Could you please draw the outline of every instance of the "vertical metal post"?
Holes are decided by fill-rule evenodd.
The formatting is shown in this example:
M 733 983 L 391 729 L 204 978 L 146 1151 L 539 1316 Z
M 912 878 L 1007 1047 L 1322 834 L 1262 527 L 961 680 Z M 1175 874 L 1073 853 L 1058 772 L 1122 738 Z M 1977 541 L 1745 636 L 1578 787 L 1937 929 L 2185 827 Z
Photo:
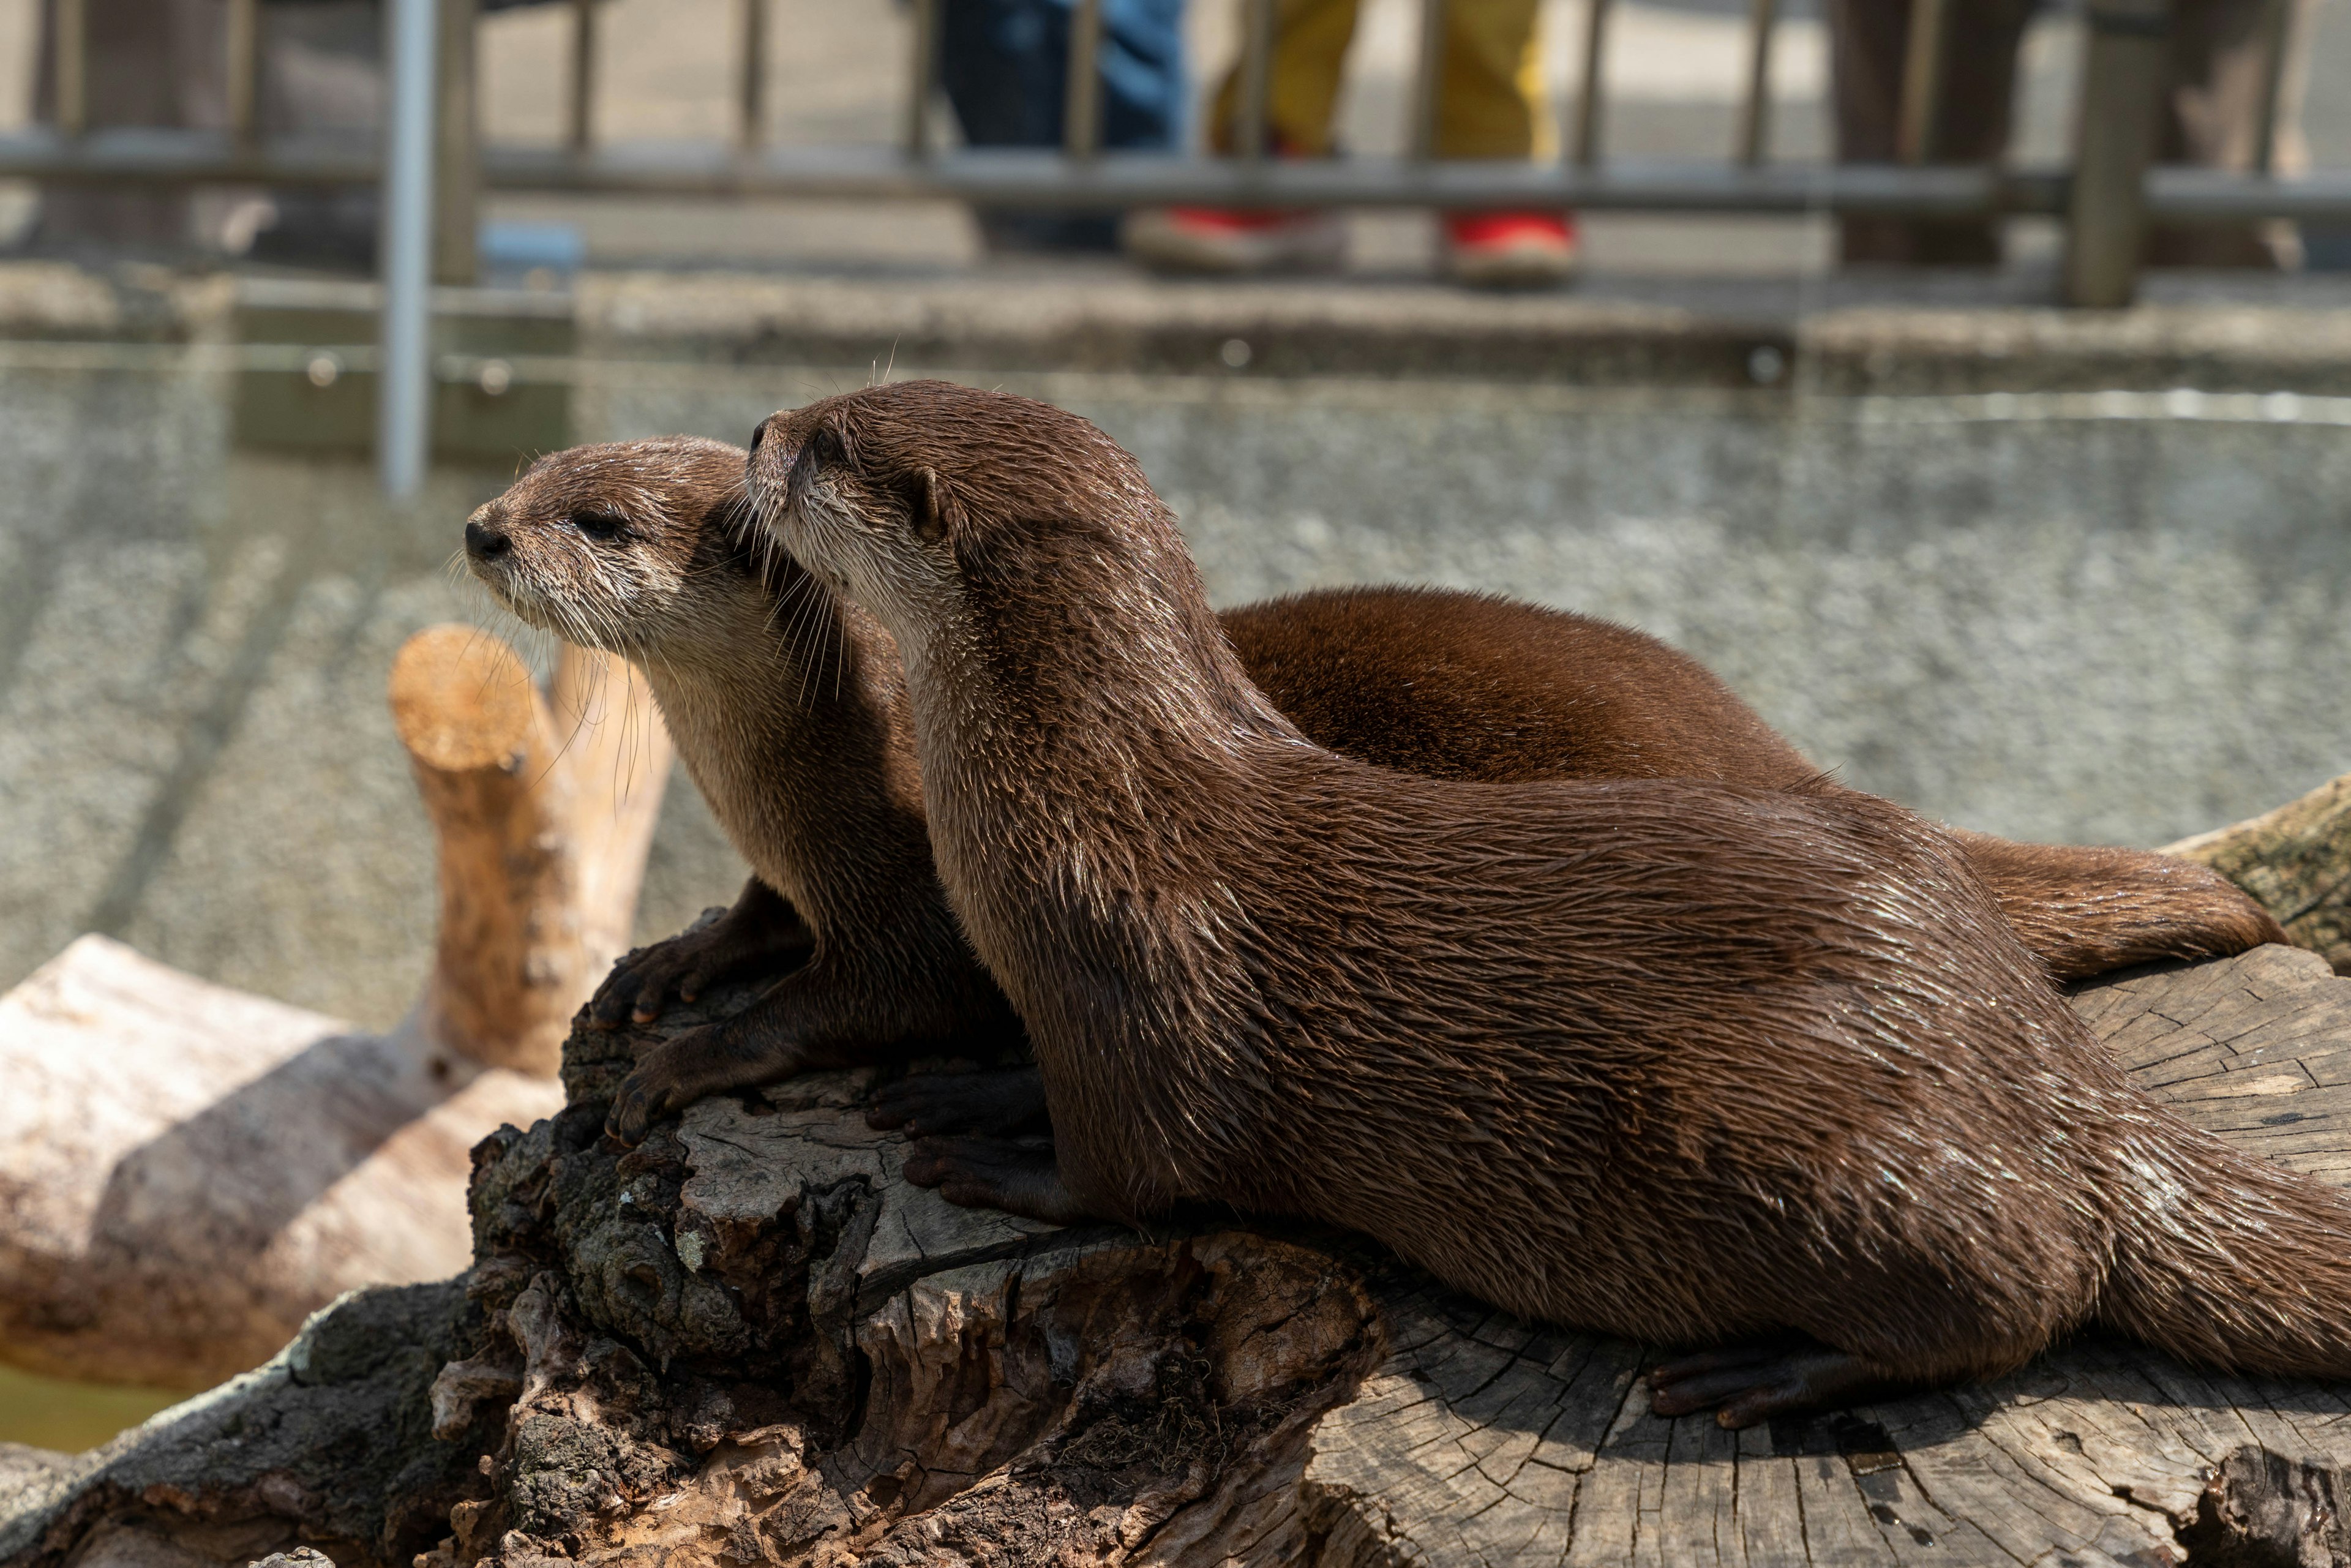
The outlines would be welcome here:
M 476 98 L 476 22 L 478 0 L 439 0 L 436 72 L 434 277 L 438 283 L 462 285 L 475 282 L 479 262 L 478 226 L 479 169 Z
M 1895 131 L 1894 155 L 1905 163 L 1932 163 L 1935 159 L 1935 129 L 1943 120 L 1943 58 L 1951 37 L 1951 0 L 1910 0 L 1910 46 L 1902 61 L 1902 119 Z
M 1448 41 L 1447 32 L 1447 0 L 1422 0 L 1417 54 L 1415 66 L 1411 154 L 1416 160 L 1427 161 L 1436 155 L 1444 70 Z
M 745 153 L 756 153 L 764 143 L 766 88 L 768 0 L 742 0 L 741 58 L 738 80 L 739 99 L 738 144 Z
M 1584 55 L 1572 147 L 1573 162 L 1584 168 L 1597 165 L 1602 153 L 1604 110 L 1604 63 L 1606 24 L 1611 0 L 1588 0 Z
M 2167 75 L 2168 0 L 2091 0 L 2068 219 L 2069 225 L 2064 268 L 2064 299 L 2075 306 L 2116 308 L 2128 304 L 2135 294 L 2146 238 L 2145 174 L 2153 152 L 2160 99 Z
M 1767 159 L 1771 112 L 1771 57 L 1778 10 L 1778 0 L 1751 0 L 1749 66 L 1737 154 L 1740 163 L 1750 167 L 1760 166 Z
M 593 148 L 594 83 L 596 64 L 596 25 L 593 0 L 572 0 L 573 16 L 569 133 L 569 144 L 574 155 L 584 155 Z
M 1102 0 L 1076 0 L 1070 16 L 1064 112 L 1064 154 L 1073 160 L 1092 159 L 1100 149 L 1102 131 L 1102 89 L 1101 58 L 1102 36 Z
M 88 128 L 88 27 L 85 0 L 56 0 L 53 66 L 56 81 L 57 126 L 61 135 L 70 139 L 82 135 Z
M 225 19 L 225 94 L 228 129 L 234 143 L 241 149 L 249 149 L 257 139 L 257 108 L 262 45 L 258 0 L 228 0 Z
M 429 460 L 429 436 L 432 232 L 436 47 L 439 0 L 390 0 L 385 8 L 390 93 L 381 214 L 382 308 L 378 420 L 378 467 L 383 491 L 396 499 L 413 496 L 422 485 Z
M 913 0 L 909 86 L 904 130 L 904 149 L 909 159 L 921 160 L 930 156 L 930 114 L 936 89 L 939 57 L 939 0 Z
M 2295 0 L 2266 0 L 2261 22 L 2261 90 L 2256 110 L 2256 139 L 2252 162 L 2253 172 L 2265 176 L 2275 173 L 2278 120 Z
M 1239 83 L 1240 114 L 1236 147 L 1241 156 L 1253 162 L 1267 157 L 1270 145 L 1271 57 L 1276 18 L 1276 0 L 1244 0 L 1242 54 Z

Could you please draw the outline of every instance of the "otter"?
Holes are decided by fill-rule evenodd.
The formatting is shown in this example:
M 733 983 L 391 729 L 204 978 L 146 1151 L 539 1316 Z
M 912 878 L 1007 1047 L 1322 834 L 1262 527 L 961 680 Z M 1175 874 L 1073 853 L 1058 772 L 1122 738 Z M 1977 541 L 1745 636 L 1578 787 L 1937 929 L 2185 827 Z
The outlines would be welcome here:
M 599 1027 L 644 1020 L 728 976 L 774 974 L 819 954 L 772 1001 L 668 1043 L 642 1062 L 613 1109 L 614 1132 L 634 1142 L 650 1120 L 705 1094 L 898 1048 L 999 1043 L 1018 1029 L 957 935 L 926 858 L 903 687 L 887 632 L 831 597 L 786 555 L 750 544 L 742 448 L 676 437 L 587 446 L 544 456 L 466 525 L 468 562 L 498 600 L 534 626 L 634 659 L 645 671 L 691 774 L 756 873 L 721 919 L 628 956 L 590 1004 Z M 1318 744 L 1373 763 L 1439 778 L 1488 779 L 1682 776 L 1783 789 L 1809 787 L 1820 771 L 1698 662 L 1629 627 L 1489 596 L 1419 587 L 1314 591 L 1225 612 L 1221 623 L 1249 677 Z M 2010 919 L 2061 979 L 2156 958 L 2226 955 L 2284 936 L 2262 909 L 2207 867 L 2141 851 L 2030 845 L 1962 835 Z M 1034 1090 L 967 1075 L 893 1083 L 876 1098 L 876 1123 L 931 1131 L 1001 1127 L 1033 1120 L 1041 1102 Z
M 2351 1199 L 2198 1133 L 2136 1090 L 2087 1035 L 1951 838 L 1904 809 L 1864 794 L 1669 778 L 1494 782 L 1425 779 L 1320 747 L 1251 682 L 1225 638 L 1171 517 L 1130 456 L 1089 423 L 1050 405 L 943 382 L 909 382 L 827 399 L 763 423 L 749 468 L 761 529 L 893 635 L 906 678 L 935 865 L 966 933 L 1025 1021 L 1050 1104 L 1055 1150 L 1021 1166 L 1000 1146 L 948 1139 L 919 1145 L 921 1175 L 949 1195 L 1056 1220 L 1146 1222 L 1188 1202 L 1304 1218 L 1364 1232 L 1452 1286 L 1531 1319 L 1707 1351 L 1650 1375 L 1660 1413 L 1712 1408 L 1729 1427 L 1896 1388 L 2002 1375 L 2080 1323 L 2103 1322 L 2192 1362 L 2249 1373 L 2351 1375 Z

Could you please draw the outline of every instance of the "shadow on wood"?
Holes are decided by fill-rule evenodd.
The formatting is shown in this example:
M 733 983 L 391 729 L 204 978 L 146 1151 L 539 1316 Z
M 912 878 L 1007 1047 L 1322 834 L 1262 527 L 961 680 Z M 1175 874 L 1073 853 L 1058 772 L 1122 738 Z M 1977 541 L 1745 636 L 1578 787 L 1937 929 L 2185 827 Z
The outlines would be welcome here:
M 434 968 L 412 1015 L 385 1035 L 184 976 L 103 937 L 85 936 L 0 1000 L 0 1054 L 11 1092 L 0 1101 L 0 1356 L 38 1371 L 91 1379 L 200 1388 L 266 1359 L 319 1308 L 355 1286 L 445 1278 L 470 1259 L 464 1197 L 470 1147 L 502 1123 L 529 1124 L 561 1105 L 553 1075 L 566 1023 L 624 944 L 669 760 L 666 738 L 641 686 L 606 656 L 566 650 L 549 701 L 504 643 L 463 627 L 420 632 L 401 652 L 392 677 L 392 706 L 439 841 L 442 921 Z

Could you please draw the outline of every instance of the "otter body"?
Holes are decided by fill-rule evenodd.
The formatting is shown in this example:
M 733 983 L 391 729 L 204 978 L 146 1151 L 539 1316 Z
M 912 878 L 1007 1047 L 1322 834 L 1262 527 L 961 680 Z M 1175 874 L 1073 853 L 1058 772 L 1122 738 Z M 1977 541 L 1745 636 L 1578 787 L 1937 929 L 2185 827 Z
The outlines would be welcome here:
M 614 1130 L 634 1140 L 653 1117 L 709 1092 L 914 1046 L 1008 1038 L 1018 1027 L 958 935 L 929 861 L 902 677 L 889 633 L 814 582 L 788 555 L 752 549 L 740 448 L 686 438 L 580 447 L 543 458 L 467 528 L 472 570 L 531 623 L 632 658 L 645 670 L 689 771 L 756 876 L 723 920 L 635 954 L 619 965 L 591 1006 L 599 1022 L 655 1017 L 671 994 L 691 996 L 728 973 L 776 971 L 808 957 L 775 998 L 726 1022 L 675 1040 L 642 1063 L 614 1109 Z M 1645 633 L 1579 615 L 1450 590 L 1371 588 L 1313 591 L 1227 612 L 1220 623 L 1251 679 L 1315 742 L 1364 761 L 1443 779 L 1690 777 L 1774 789 L 1814 787 L 1818 770 L 1700 664 Z M 2264 911 L 2207 867 L 2142 852 L 2026 845 L 1966 834 L 1967 849 L 2022 933 L 2060 978 L 2155 958 L 2216 956 L 2284 937 Z M 939 1102 L 925 1098 L 925 1124 L 938 1125 Z M 971 1085 L 946 1086 L 967 1111 Z
M 2351 1204 L 2191 1130 L 2131 1088 L 2048 984 L 1953 840 L 1893 804 L 1844 791 L 1771 790 L 1679 778 L 1499 784 L 1417 779 L 1318 747 L 1252 684 L 1221 635 L 1172 520 L 1128 456 L 1085 422 L 1043 404 L 942 383 L 910 382 L 834 398 L 768 422 L 751 463 L 755 502 L 777 541 L 889 628 L 907 670 L 935 857 L 965 929 L 1027 1023 L 1053 1113 L 1055 1164 L 1020 1170 L 1000 1146 L 925 1145 L 924 1174 L 961 1201 L 994 1201 L 1054 1218 L 1149 1218 L 1185 1200 L 1301 1215 L 1361 1228 L 1452 1283 L 1518 1312 L 1574 1326 L 1699 1345 L 1799 1333 L 1806 1344 L 1705 1356 L 1660 1372 L 1659 1410 L 1717 1406 L 1731 1426 L 1883 1387 L 2000 1374 L 2079 1322 L 2104 1320 L 2195 1360 L 2247 1371 L 2351 1373 Z

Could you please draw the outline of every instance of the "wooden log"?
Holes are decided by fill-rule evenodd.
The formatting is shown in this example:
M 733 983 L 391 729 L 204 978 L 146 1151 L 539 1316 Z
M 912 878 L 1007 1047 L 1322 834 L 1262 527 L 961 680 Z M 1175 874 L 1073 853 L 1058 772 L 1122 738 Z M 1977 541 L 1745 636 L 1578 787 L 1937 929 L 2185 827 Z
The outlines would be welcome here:
M 568 1020 L 624 945 L 669 760 L 666 740 L 641 684 L 602 656 L 566 652 L 549 702 L 504 643 L 462 627 L 422 632 L 401 651 L 390 680 L 392 714 L 438 837 L 442 918 L 434 967 L 411 1016 L 385 1035 L 195 979 L 100 937 L 85 936 L 0 1001 L 0 1061 L 11 1092 L 0 1100 L 0 1358 L 43 1372 L 97 1380 L 200 1388 L 267 1359 L 313 1312 L 345 1291 L 370 1284 L 446 1278 L 470 1259 L 465 1197 L 471 1146 L 503 1124 L 530 1124 L 562 1104 L 553 1072 Z
M 474 1061 L 552 1076 L 572 1013 L 626 946 L 642 870 L 668 772 L 669 743 L 650 701 L 619 660 L 567 647 L 553 683 L 559 720 L 517 656 L 502 643 L 463 626 L 439 626 L 418 632 L 401 648 L 391 676 L 391 707 L 437 838 L 440 908 L 434 968 L 423 1002 L 424 1030 Z
M 2198 861 L 2220 872 L 2268 908 L 2296 943 L 2325 956 L 2337 973 L 2351 973 L 2351 775 L 2346 775 L 2262 815 L 2165 846 L 2163 852 Z
M 350 1568 L 381 1564 L 701 1568 L 758 1563 L 1808 1564 L 2327 1563 L 2351 1558 L 2351 1388 L 2199 1375 L 2126 1340 L 2087 1333 L 2008 1378 L 1727 1435 L 1704 1417 L 1658 1418 L 1641 1390 L 1645 1346 L 1523 1323 L 1446 1291 L 1353 1238 L 1210 1217 L 1154 1231 L 1066 1230 L 951 1206 L 900 1179 L 904 1141 L 862 1124 L 863 1074 L 826 1074 L 696 1105 L 633 1152 L 601 1138 L 601 1108 L 638 1047 L 745 1002 L 737 990 L 643 1031 L 571 1037 L 563 1114 L 486 1145 L 475 1188 L 476 1264 L 449 1285 L 364 1293 L 324 1314 L 270 1367 L 82 1459 L 19 1460 L 30 1481 L 0 1513 L 0 1565 L 238 1563 L 305 1538 Z M 2075 1006 L 2140 1083 L 2199 1126 L 2333 1182 L 2351 1177 L 2351 987 L 2312 954 L 2282 947 L 2084 987 Z

